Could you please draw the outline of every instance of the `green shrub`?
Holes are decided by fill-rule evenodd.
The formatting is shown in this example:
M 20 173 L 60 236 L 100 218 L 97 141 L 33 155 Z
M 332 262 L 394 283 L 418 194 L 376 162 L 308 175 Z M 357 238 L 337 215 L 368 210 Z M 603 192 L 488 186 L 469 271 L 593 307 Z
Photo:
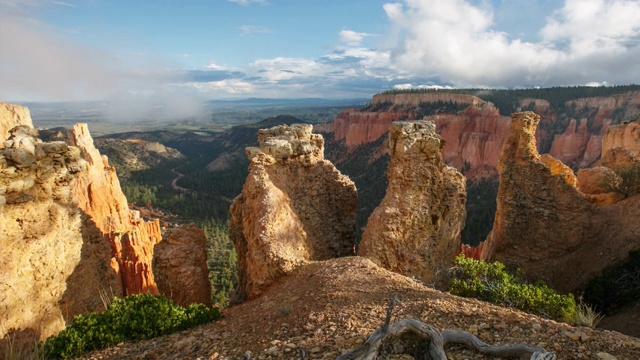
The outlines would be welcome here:
M 134 341 L 156 337 L 185 329 L 221 318 L 218 308 L 209 308 L 201 304 L 192 304 L 185 308 L 175 304 L 169 299 L 164 296 L 155 296 L 148 293 L 128 296 L 124 298 L 114 298 L 104 312 L 97 314 L 79 315 L 75 317 L 73 323 L 57 335 L 47 339 L 44 345 L 46 356 L 60 358 L 73 358 L 86 352 L 111 346 L 127 340 Z
M 564 295 L 559 294 L 541 282 L 534 284 L 527 283 L 524 279 L 524 273 L 519 269 L 515 275 L 508 272 L 503 264 L 498 262 L 488 263 L 459 255 L 454 261 L 456 265 L 452 270 L 450 285 L 450 293 L 465 297 L 471 297 L 497 304 L 513 307 L 549 318 L 566 321 L 573 321 L 577 312 L 576 302 L 572 294 Z

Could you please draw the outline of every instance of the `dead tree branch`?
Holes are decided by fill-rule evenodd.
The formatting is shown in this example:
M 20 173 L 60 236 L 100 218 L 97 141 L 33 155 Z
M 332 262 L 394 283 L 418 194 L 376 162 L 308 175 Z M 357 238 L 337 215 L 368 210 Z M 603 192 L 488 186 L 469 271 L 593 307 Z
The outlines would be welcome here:
M 389 304 L 384 324 L 379 328 L 360 346 L 348 353 L 338 356 L 335 360 L 377 360 L 388 359 L 393 355 L 407 354 L 418 360 L 447 360 L 444 347 L 449 344 L 461 344 L 482 353 L 504 357 L 514 357 L 527 358 L 531 360 L 555 360 L 557 355 L 548 352 L 543 348 L 522 344 L 511 344 L 496 346 L 492 346 L 485 343 L 472 334 L 464 331 L 452 330 L 445 330 L 441 333 L 434 327 L 415 319 L 403 319 L 390 326 L 392 310 L 397 299 L 397 294 Z

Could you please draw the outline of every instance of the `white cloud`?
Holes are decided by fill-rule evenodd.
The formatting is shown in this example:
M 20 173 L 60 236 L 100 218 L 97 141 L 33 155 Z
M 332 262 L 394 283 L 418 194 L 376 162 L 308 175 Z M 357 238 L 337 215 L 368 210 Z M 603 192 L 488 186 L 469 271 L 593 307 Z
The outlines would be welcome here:
M 116 69 L 109 63 L 115 63 L 113 57 L 98 50 L 79 46 L 69 41 L 55 29 L 28 17 L 18 9 L 14 11 L 7 6 L 0 10 L 0 77 L 2 84 L 0 91 L 0 98 L 13 98 L 20 97 L 45 98 L 52 100 L 82 99 L 87 96 L 102 98 L 109 96 L 115 89 L 116 85 L 114 81 Z M 26 91 L 17 89 L 30 89 Z
M 567 0 L 562 8 L 548 18 L 545 26 L 541 31 L 542 40 L 538 42 L 527 42 L 517 38 L 513 39 L 493 28 L 493 11 L 483 1 L 480 5 L 464 0 L 438 1 L 407 0 L 402 3 L 385 4 L 384 9 L 392 25 L 391 62 L 415 76 L 437 77 L 444 82 L 450 82 L 460 87 L 469 86 L 519 86 L 581 84 L 596 79 L 620 84 L 640 81 L 640 61 L 636 61 L 640 53 L 640 2 L 636 0 Z
M 393 86 L 393 89 L 401 90 L 418 89 L 434 89 L 438 90 L 447 89 L 453 89 L 453 87 L 449 86 L 445 86 L 433 84 L 427 85 L 417 85 L 415 86 L 409 83 L 405 83 L 407 84 L 398 84 Z
M 226 95 L 249 94 L 255 92 L 255 86 L 251 83 L 237 79 L 225 79 L 225 80 L 209 82 L 191 82 L 184 85 L 196 89 L 201 92 L 211 94 L 215 94 L 219 92 Z
M 259 59 L 250 64 L 250 68 L 253 70 L 253 74 L 269 82 L 274 83 L 285 80 L 323 76 L 334 69 L 330 66 L 318 62 L 314 60 L 298 58 L 293 58 L 278 57 L 270 59 Z
M 241 30 L 242 34 L 242 35 L 246 35 L 260 33 L 271 33 L 271 30 L 265 27 L 246 25 L 242 25 L 237 27 L 237 28 Z
M 357 32 L 350 30 L 343 30 L 339 32 L 339 38 L 341 42 L 345 43 L 350 46 L 360 46 L 362 42 L 366 37 L 372 36 L 374 35 L 362 32 Z
M 213 62 L 210 62 L 205 68 L 213 70 L 225 70 L 227 69 L 223 66 L 217 64 Z

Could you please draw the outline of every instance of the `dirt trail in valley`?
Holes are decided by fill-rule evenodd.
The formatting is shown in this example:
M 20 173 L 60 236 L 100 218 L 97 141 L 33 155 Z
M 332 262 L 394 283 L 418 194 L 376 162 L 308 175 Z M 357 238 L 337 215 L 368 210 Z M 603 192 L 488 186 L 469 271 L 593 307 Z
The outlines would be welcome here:
M 183 177 L 184 177 L 184 174 L 179 173 L 176 169 L 177 168 L 175 168 L 171 170 L 173 174 L 177 176 L 177 177 L 172 180 L 171 185 L 174 190 L 185 193 L 191 193 L 192 191 L 191 189 L 185 188 L 178 185 L 177 186 L 177 181 Z

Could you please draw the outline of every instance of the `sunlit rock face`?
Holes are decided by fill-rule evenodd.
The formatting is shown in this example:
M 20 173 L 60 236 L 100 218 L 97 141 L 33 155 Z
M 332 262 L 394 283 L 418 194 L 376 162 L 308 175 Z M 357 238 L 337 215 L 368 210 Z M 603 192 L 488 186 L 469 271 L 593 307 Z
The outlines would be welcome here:
M 94 146 L 86 124 L 78 124 L 66 135 L 66 141 L 42 142 L 37 131 L 31 126 L 28 109 L 15 105 L 2 103 L 0 107 L 2 126 L 7 128 L 7 138 L 0 142 L 0 246 L 3 250 L 0 256 L 0 325 L 0 346 L 4 347 L 6 340 L 32 343 L 61 331 L 76 315 L 103 310 L 106 302 L 112 297 L 144 292 L 158 293 L 152 267 L 155 247 L 162 238 L 158 221 L 144 222 L 138 212 L 130 210 L 114 170 Z M 188 268 L 197 265 L 201 268 L 199 272 L 191 272 L 190 283 L 205 283 L 204 292 L 208 289 L 208 272 L 202 270 L 202 264 L 182 254 L 164 262 L 163 273 L 188 272 Z M 203 246 L 184 253 L 201 252 L 195 258 L 202 260 Z M 184 304 L 199 300 L 185 298 L 189 291 L 182 293 Z M 174 288 L 182 288 L 177 279 L 172 282 Z M 165 248 L 171 250 L 175 242 L 170 240 Z M 175 251 L 164 251 L 164 259 Z
M 21 125 L 25 125 L 33 129 L 33 125 L 29 109 L 25 107 L 18 105 L 4 102 L 0 102 L 0 143 L 4 142 L 9 136 L 9 131 L 15 127 Z
M 294 124 L 290 126 L 284 125 L 260 130 L 258 136 L 259 147 L 245 149 L 250 161 L 249 173 L 241 194 L 234 201 L 231 207 L 230 235 L 238 253 L 239 269 L 239 287 L 236 301 L 257 296 L 270 284 L 278 278 L 299 266 L 315 260 L 321 260 L 354 254 L 355 238 L 355 212 L 357 200 L 357 192 L 352 181 L 341 173 L 328 161 L 324 159 L 324 142 L 322 136 L 312 133 L 312 125 Z
M 435 281 L 437 272 L 450 266 L 456 252 L 459 235 L 465 220 L 466 183 L 464 176 L 454 168 L 444 164 L 441 151 L 442 139 L 435 133 L 435 124 L 429 121 L 409 121 L 405 122 L 395 122 L 391 125 L 388 142 L 389 154 L 391 158 L 387 174 L 389 183 L 385 197 L 369 218 L 359 248 L 359 255 L 366 257 L 384 268 L 431 283 Z
M 62 330 L 74 315 L 103 309 L 100 294 L 122 295 L 122 286 L 116 273 L 109 270 L 112 259 L 112 249 L 99 230 L 94 226 L 86 212 L 78 207 L 74 186 L 80 174 L 86 173 L 90 166 L 82 156 L 80 149 L 61 142 L 43 142 L 39 139 L 37 130 L 27 125 L 20 125 L 10 130 L 10 137 L 0 145 L 0 246 L 3 250 L 0 259 L 0 342 L 5 342 L 8 338 L 31 342 L 41 340 Z

